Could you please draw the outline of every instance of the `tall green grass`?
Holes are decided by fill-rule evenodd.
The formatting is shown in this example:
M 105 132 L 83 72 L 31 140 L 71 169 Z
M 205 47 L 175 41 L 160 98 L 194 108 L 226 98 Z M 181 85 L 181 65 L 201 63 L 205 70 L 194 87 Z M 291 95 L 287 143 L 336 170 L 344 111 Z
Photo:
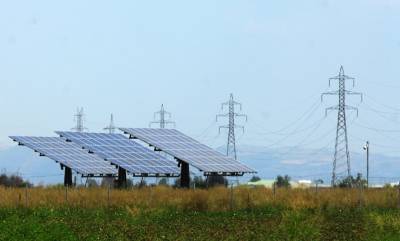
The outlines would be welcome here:
M 361 191 L 357 189 L 322 189 L 317 192 L 313 189 L 277 189 L 276 193 L 269 189 L 240 187 L 231 189 L 229 188 L 219 187 L 206 190 L 201 189 L 197 190 L 176 189 L 168 187 L 158 186 L 160 187 L 149 187 L 138 189 L 120 190 L 114 189 L 110 190 L 103 188 L 76 188 L 71 189 L 59 188 L 33 188 L 29 189 L 19 188 L 0 188 L 0 207 L 6 207 L 10 208 L 17 207 L 63 207 L 67 206 L 88 208 L 109 207 L 128 207 L 134 212 L 138 209 L 169 209 L 203 211 L 224 211 L 248 209 L 267 206 L 283 206 L 296 209 L 327 207 L 359 207 L 394 208 L 399 207 L 400 201 L 398 189 L 365 189 Z

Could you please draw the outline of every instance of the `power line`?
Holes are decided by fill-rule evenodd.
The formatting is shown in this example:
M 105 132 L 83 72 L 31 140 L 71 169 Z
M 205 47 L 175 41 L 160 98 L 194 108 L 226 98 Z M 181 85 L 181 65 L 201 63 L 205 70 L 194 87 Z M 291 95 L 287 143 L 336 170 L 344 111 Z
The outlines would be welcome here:
M 197 135 L 196 138 L 202 139 L 202 138 L 207 136 L 207 134 L 216 124 L 217 123 L 213 120 L 201 133 L 202 134 Z
M 292 122 L 287 125 L 286 125 L 278 130 L 274 131 L 263 132 L 263 134 L 283 135 L 293 134 L 293 132 L 287 133 L 281 133 L 284 131 L 289 129 L 301 121 L 303 121 L 300 123 L 302 123 L 308 120 L 316 111 L 320 105 L 320 101 L 318 100 L 312 104 L 305 112 L 301 114 L 299 118 L 296 119 Z M 296 129 L 296 130 L 297 131 L 299 128 Z M 302 119 L 305 118 L 304 120 Z M 262 125 L 257 125 L 260 126 Z
M 396 129 L 382 129 L 373 127 L 369 127 L 369 126 L 357 123 L 355 125 L 372 131 L 380 133 L 384 132 L 387 133 L 400 133 L 400 130 Z
M 219 127 L 219 132 L 220 134 L 221 129 L 228 129 L 227 150 L 227 156 L 231 156 L 232 157 L 236 160 L 237 159 L 236 146 L 235 129 L 238 128 L 242 129 L 244 133 L 244 126 L 238 125 L 235 124 L 235 118 L 237 118 L 244 117 L 247 122 L 247 115 L 235 112 L 235 106 L 239 106 L 241 112 L 242 108 L 242 104 L 238 102 L 234 101 L 233 94 L 230 94 L 230 98 L 228 102 L 222 103 L 222 111 L 226 105 L 228 108 L 228 113 L 216 115 L 216 120 L 217 122 L 219 117 L 227 117 L 228 119 L 228 125 L 224 125 Z
M 290 133 L 277 141 L 274 142 L 274 143 L 267 145 L 267 147 L 271 147 L 281 143 L 286 140 L 292 136 L 293 136 L 298 133 L 298 129 L 299 130 L 301 126 L 298 126 L 295 130 Z M 322 118 L 313 123 L 310 127 L 317 126 L 318 126 L 323 122 L 325 118 Z M 313 111 L 312 113 L 314 113 Z
M 395 112 L 400 113 L 400 108 L 393 107 L 386 104 L 382 103 L 378 101 L 374 98 L 369 95 L 366 96 L 366 97 L 373 101 L 375 103 L 382 106 L 383 107 L 387 108 L 388 109 L 394 110 Z
M 280 154 L 281 155 L 286 155 L 288 154 L 293 150 L 301 146 L 306 146 L 314 143 L 319 142 L 329 136 L 329 132 L 330 133 L 337 127 L 329 129 L 327 132 L 326 132 L 314 139 L 305 143 L 304 142 L 315 133 L 316 133 L 316 130 L 321 126 L 322 122 L 312 129 L 310 133 L 307 134 L 305 138 L 296 145 L 292 147 L 291 148 L 290 150 Z M 332 141 L 330 141 L 327 145 L 322 148 L 316 153 L 312 152 L 311 156 L 318 153 L 324 149 L 326 149 L 328 145 L 332 143 Z M 350 122 L 351 123 L 353 123 L 356 118 L 355 116 Z

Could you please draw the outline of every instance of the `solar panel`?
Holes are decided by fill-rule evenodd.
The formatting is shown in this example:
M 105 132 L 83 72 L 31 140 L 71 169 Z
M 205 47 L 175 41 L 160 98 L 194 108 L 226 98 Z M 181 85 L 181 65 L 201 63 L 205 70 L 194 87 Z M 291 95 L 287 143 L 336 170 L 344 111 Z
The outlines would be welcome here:
M 57 137 L 39 137 L 17 136 L 10 136 L 10 138 L 24 146 L 25 146 L 65 166 L 70 168 L 76 172 L 85 176 L 107 176 L 111 175 L 115 176 L 117 172 L 116 168 L 96 155 L 91 154 L 81 148 L 80 146 L 73 143 L 67 142 L 61 138 Z
M 156 176 L 179 176 L 180 174 L 179 169 L 176 162 L 168 159 L 157 153 L 127 138 L 121 134 L 91 133 L 65 132 L 60 131 L 55 132 L 67 140 L 71 141 L 85 148 L 113 164 L 121 167 L 134 175 L 143 176 L 143 175 Z
M 141 128 L 120 128 L 120 130 L 134 138 L 139 139 L 173 156 L 178 159 L 188 163 L 206 174 L 211 173 L 237 174 L 250 173 L 255 173 L 254 170 L 239 162 L 218 152 L 211 148 L 178 131 L 174 129 L 163 129 Z

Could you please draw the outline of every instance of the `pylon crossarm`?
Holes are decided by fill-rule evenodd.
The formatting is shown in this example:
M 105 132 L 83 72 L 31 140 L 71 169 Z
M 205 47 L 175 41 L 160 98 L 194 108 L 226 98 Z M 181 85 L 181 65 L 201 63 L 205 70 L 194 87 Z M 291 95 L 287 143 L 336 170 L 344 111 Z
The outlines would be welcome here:
M 345 75 L 342 76 L 347 80 L 352 80 L 352 85 L 354 89 L 355 86 L 355 78 Z
M 339 108 L 338 106 L 332 106 L 334 107 L 329 107 L 325 109 L 325 118 L 327 116 L 329 111 L 336 110 L 340 109 Z
M 219 118 L 224 117 L 228 117 L 229 116 L 228 112 L 227 114 L 220 114 L 216 115 L 216 120 L 217 122 Z
M 165 124 L 168 124 L 173 125 L 174 128 L 176 128 L 176 123 L 172 121 L 165 121 Z
M 229 106 L 230 102 L 229 104 L 229 101 L 222 103 L 221 106 L 221 110 L 225 110 L 224 109 L 225 106 Z
M 350 106 L 346 105 L 345 107 L 347 110 L 351 110 L 356 111 L 356 114 L 358 118 L 359 111 L 357 107 Z
M 331 87 L 331 84 L 332 80 L 340 80 L 340 76 L 336 76 L 336 77 L 329 78 L 329 87 Z
M 321 103 L 323 101 L 323 97 L 327 95 L 337 95 L 340 93 L 337 91 L 332 91 L 328 92 L 325 92 L 321 94 Z
M 238 102 L 234 101 L 233 102 L 234 105 L 238 105 L 240 110 L 242 110 L 242 104 Z
M 152 122 L 151 123 L 150 121 L 149 126 L 151 129 L 152 125 L 156 124 L 160 124 L 158 122 L 154 121 Z
M 359 95 L 360 97 L 361 102 L 363 102 L 363 93 L 359 92 L 355 92 L 346 90 L 345 93 L 348 95 Z
M 240 129 L 241 129 L 244 134 L 245 130 L 244 126 L 235 125 L 235 128 Z
M 219 129 L 219 135 L 221 133 L 221 129 L 229 129 L 229 126 L 220 126 Z
M 235 113 L 235 117 L 244 117 L 246 122 L 248 121 L 248 116 L 244 114 L 241 114 Z

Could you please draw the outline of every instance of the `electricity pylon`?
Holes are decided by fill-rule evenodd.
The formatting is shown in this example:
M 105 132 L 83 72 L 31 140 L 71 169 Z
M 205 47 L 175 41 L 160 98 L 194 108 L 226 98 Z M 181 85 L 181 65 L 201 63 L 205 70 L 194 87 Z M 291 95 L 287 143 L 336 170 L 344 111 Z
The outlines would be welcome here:
M 111 114 L 110 120 L 110 124 L 104 128 L 102 129 L 107 131 L 111 134 L 114 134 L 116 129 L 116 127 L 114 123 L 114 121 L 113 114 Z
M 155 121 L 150 122 L 149 125 L 150 128 L 155 124 L 159 125 L 159 128 L 163 129 L 168 125 L 173 125 L 174 129 L 176 126 L 175 122 L 174 122 L 170 120 L 172 116 L 170 112 L 165 111 L 163 104 L 161 107 L 160 111 L 154 113 L 154 119 Z
M 357 117 L 358 115 L 358 108 L 352 106 L 346 105 L 346 95 L 359 95 L 362 101 L 363 97 L 362 93 L 346 90 L 346 80 L 352 80 L 352 86 L 355 87 L 355 79 L 344 74 L 343 66 L 341 65 L 339 75 L 336 76 L 329 79 L 329 86 L 331 86 L 331 80 L 338 80 L 338 90 L 334 91 L 326 92 L 321 95 L 321 100 L 322 102 L 325 95 L 337 95 L 339 103 L 335 106 L 330 107 L 325 109 L 325 114 L 327 117 L 328 111 L 334 110 L 338 110 L 337 125 L 335 147 L 335 152 L 333 161 L 332 180 L 331 182 L 332 186 L 336 186 L 339 179 L 350 177 L 351 175 L 350 156 L 348 144 L 348 139 L 346 119 L 346 110 L 352 110 L 357 111 Z
M 73 128 L 71 129 L 77 132 L 83 132 L 88 129 L 84 127 L 84 113 L 83 108 L 77 108 L 77 112 L 74 117 L 74 121 L 76 122 L 76 126 Z
M 230 98 L 228 102 L 222 103 L 221 108 L 223 111 L 225 106 L 228 106 L 228 113 L 216 115 L 216 120 L 217 122 L 219 117 L 228 117 L 229 122 L 228 125 L 219 126 L 219 134 L 221 131 L 221 129 L 228 129 L 227 148 L 227 152 L 226 150 L 227 156 L 233 157 L 236 161 L 237 157 L 236 146 L 235 129 L 237 128 L 241 128 L 244 133 L 244 126 L 235 124 L 235 118 L 237 118 L 244 117 L 247 122 L 247 115 L 238 113 L 235 112 L 235 106 L 239 106 L 241 112 L 242 108 L 242 104 L 238 102 L 234 101 L 233 94 L 230 94 Z

